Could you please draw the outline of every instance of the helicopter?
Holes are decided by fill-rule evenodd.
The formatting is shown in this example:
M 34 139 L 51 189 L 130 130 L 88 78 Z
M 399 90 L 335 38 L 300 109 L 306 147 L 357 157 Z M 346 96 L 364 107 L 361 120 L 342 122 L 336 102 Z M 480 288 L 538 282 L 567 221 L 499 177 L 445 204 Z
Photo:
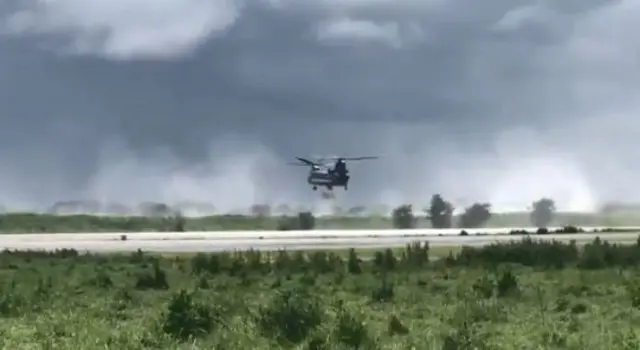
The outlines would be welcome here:
M 366 156 L 362 157 L 341 157 L 321 158 L 314 161 L 300 157 L 295 158 L 301 163 L 289 163 L 290 165 L 305 166 L 311 167 L 307 179 L 307 183 L 312 186 L 313 190 L 316 191 L 320 187 L 325 187 L 329 192 L 335 187 L 342 187 L 347 191 L 350 178 L 349 171 L 346 164 L 347 160 L 352 161 L 372 159 L 377 159 L 377 156 Z

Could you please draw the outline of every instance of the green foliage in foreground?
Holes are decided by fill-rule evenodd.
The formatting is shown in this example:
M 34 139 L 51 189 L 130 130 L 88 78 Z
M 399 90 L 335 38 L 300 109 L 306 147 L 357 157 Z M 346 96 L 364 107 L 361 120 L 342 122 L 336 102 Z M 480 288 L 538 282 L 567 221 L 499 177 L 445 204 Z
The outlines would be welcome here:
M 361 261 L 353 251 L 344 259 L 335 254 L 320 252 L 306 254 L 299 252 L 201 254 L 190 257 L 159 257 L 138 252 L 130 255 L 79 255 L 76 251 L 42 252 L 5 252 L 0 255 L 0 347 L 14 349 L 56 348 L 177 349 L 181 348 L 262 349 L 522 349 L 542 348 L 571 349 L 636 349 L 640 338 L 640 245 L 616 246 L 597 241 L 579 250 L 575 244 L 523 242 L 464 249 L 440 261 L 429 261 L 429 247 L 415 242 L 398 255 L 387 249 L 376 253 L 372 260 Z
M 317 229 L 389 229 L 395 226 L 406 228 L 414 227 L 430 229 L 431 225 L 426 216 L 411 212 L 410 207 L 400 207 L 400 217 L 361 217 L 319 216 L 314 218 L 307 213 L 284 217 L 229 215 L 194 217 L 169 216 L 131 217 L 83 215 L 20 214 L 18 213 L 0 214 L 0 233 L 73 232 L 125 232 L 158 231 L 206 231 L 229 230 L 260 230 Z M 640 226 L 640 214 L 628 213 L 585 214 L 560 212 L 555 214 L 550 226 Z M 493 213 L 488 221 L 481 226 L 487 227 L 530 227 L 531 223 L 530 212 L 520 213 Z M 456 223 L 463 220 L 458 216 L 451 219 Z

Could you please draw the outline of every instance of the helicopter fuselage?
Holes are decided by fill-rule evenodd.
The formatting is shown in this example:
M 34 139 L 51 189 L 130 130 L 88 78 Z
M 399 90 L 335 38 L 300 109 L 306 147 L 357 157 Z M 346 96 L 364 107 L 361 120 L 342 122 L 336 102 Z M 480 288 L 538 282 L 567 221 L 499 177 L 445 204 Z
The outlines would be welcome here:
M 316 191 L 318 187 L 325 187 L 329 190 L 331 190 L 335 187 L 342 187 L 347 188 L 349 178 L 347 174 L 339 173 L 329 169 L 312 169 L 307 177 L 307 181 Z
M 372 156 L 368 156 L 364 157 L 353 157 L 349 158 L 341 157 L 336 158 L 334 162 L 330 163 L 322 163 L 299 157 L 295 158 L 301 163 L 289 163 L 292 165 L 310 166 L 310 171 L 307 179 L 307 183 L 312 186 L 313 190 L 317 190 L 320 187 L 325 187 L 330 191 L 335 187 L 343 187 L 345 191 L 348 189 L 348 185 L 350 178 L 349 171 L 346 164 L 346 160 L 354 160 L 375 159 L 378 157 Z

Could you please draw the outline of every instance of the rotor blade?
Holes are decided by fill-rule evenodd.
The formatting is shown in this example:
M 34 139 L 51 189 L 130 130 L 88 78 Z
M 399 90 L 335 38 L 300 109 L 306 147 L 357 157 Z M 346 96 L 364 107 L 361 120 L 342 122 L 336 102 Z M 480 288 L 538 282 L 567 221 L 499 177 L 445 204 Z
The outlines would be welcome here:
M 312 166 L 316 166 L 317 164 L 307 159 L 299 157 L 297 157 L 295 158 L 302 162 L 306 164 L 307 165 Z
M 291 163 L 287 163 L 287 165 L 298 166 L 302 166 L 306 167 L 310 165 L 306 164 L 298 163 L 295 163 L 289 162 Z
M 377 156 L 363 156 L 361 157 L 343 157 L 344 160 L 350 160 L 354 161 L 359 160 L 376 159 L 380 158 Z

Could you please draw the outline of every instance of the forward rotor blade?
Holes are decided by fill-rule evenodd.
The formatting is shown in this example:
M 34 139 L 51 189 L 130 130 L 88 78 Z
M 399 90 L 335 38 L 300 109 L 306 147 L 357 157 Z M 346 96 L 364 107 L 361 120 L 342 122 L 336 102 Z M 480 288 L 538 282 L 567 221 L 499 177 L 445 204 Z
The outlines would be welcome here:
M 345 157 L 341 159 L 354 161 L 361 160 L 376 159 L 380 158 L 377 156 L 364 156 L 360 157 Z
M 307 159 L 299 157 L 297 157 L 295 158 L 309 166 L 316 166 L 319 165 Z

